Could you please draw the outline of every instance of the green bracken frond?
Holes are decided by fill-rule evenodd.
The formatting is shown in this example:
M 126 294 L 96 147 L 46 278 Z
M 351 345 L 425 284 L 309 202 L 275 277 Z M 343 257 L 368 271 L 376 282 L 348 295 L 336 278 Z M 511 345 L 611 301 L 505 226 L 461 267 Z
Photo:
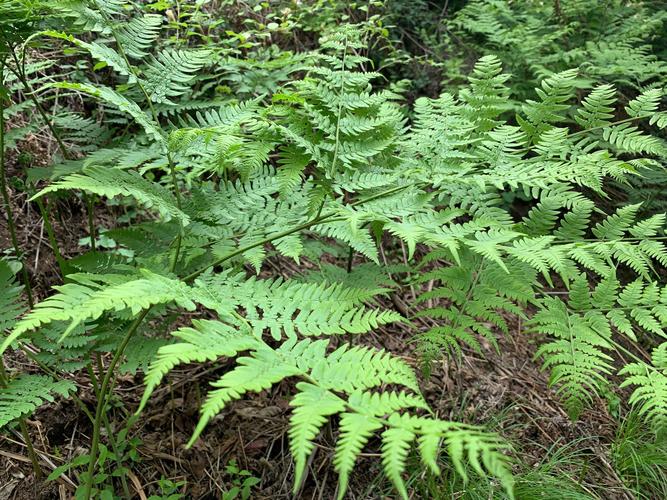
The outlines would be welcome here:
M 66 398 L 70 392 L 75 392 L 75 385 L 67 380 L 54 381 L 51 377 L 42 375 L 23 374 L 16 378 L 11 380 L 6 387 L 0 387 L 0 428 L 23 416 L 29 416 L 40 406 L 46 402 L 54 402 L 54 393 Z
M 148 208 L 155 210 L 167 220 L 178 219 L 184 226 L 190 222 L 189 216 L 178 208 L 176 200 L 169 190 L 158 184 L 147 180 L 137 173 L 118 169 L 96 166 L 85 167 L 83 172 L 69 175 L 53 183 L 39 192 L 33 199 L 54 192 L 62 190 L 80 190 L 111 198 L 118 196 L 129 196 L 133 198 L 140 204 Z
M 477 428 L 401 413 L 411 408 L 427 410 L 412 370 L 402 360 L 372 348 L 344 345 L 326 355 L 328 341 L 290 338 L 276 348 L 271 347 L 240 324 L 236 333 L 230 326 L 210 321 L 196 323 L 196 330 L 185 328 L 174 333 L 181 342 L 161 347 L 147 375 L 147 389 L 142 402 L 143 407 L 150 393 L 167 371 L 180 363 L 215 359 L 219 356 L 232 356 L 242 350 L 248 350 L 247 354 L 236 359 L 236 366 L 212 384 L 213 388 L 202 405 L 201 416 L 189 444 L 193 444 L 213 418 L 230 403 L 248 392 L 260 392 L 291 376 L 303 379 L 296 386 L 297 392 L 290 405 L 294 408 L 289 429 L 290 448 L 296 464 L 295 489 L 299 488 L 308 458 L 314 449 L 314 441 L 323 426 L 332 415 L 341 415 L 341 433 L 338 442 L 334 464 L 340 475 L 339 498 L 344 496 L 350 472 L 359 454 L 371 435 L 382 429 L 384 469 L 403 497 L 407 498 L 401 477 L 412 441 L 419 438 L 424 461 L 433 464 L 433 456 L 443 439 L 458 470 L 465 471 L 464 462 L 469 463 L 479 474 L 487 471 L 501 479 L 511 493 L 511 478 L 503 451 L 505 444 L 494 435 L 485 433 Z M 384 390 L 377 392 L 387 384 L 403 386 L 403 391 Z
M 97 319 L 104 313 L 128 310 L 135 315 L 152 305 L 173 302 L 188 310 L 194 310 L 195 306 L 190 297 L 190 288 L 181 281 L 164 277 L 145 270 L 140 275 L 132 277 L 120 274 L 106 275 L 72 274 L 68 275 L 69 283 L 54 287 L 59 292 L 37 304 L 33 310 L 21 319 L 0 347 L 0 353 L 4 352 L 11 343 L 27 332 L 54 321 L 68 321 L 69 325 L 62 334 L 62 338 L 66 336 L 84 321 Z
M 646 420 L 650 422 L 657 433 L 661 433 L 667 429 L 667 342 L 664 342 L 653 350 L 652 359 L 652 364 L 640 362 L 630 363 L 620 370 L 619 375 L 626 377 L 620 387 L 632 386 L 636 386 L 628 402 L 639 407 L 639 412 Z
M 4 259 L 0 259 L 0 334 L 12 328 L 20 316 L 24 311 L 24 307 L 21 301 L 21 295 L 22 287 L 15 282 L 13 267 Z

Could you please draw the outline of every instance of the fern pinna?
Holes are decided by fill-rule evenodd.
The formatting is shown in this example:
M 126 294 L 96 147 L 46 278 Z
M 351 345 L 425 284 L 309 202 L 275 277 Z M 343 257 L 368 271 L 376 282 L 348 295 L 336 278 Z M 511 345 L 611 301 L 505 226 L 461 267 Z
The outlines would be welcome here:
M 620 183 L 667 156 L 665 142 L 645 130 L 667 126 L 667 115 L 659 109 L 661 93 L 647 88 L 620 110 L 614 88 L 605 83 L 578 100 L 578 72 L 570 69 L 549 75 L 510 117 L 508 77 L 497 57 L 481 57 L 461 92 L 416 100 L 412 115 L 401 108 L 401 89 L 374 89 L 378 74 L 363 70 L 372 63 L 361 55 L 365 33 L 357 26 L 346 26 L 324 39 L 302 78 L 285 84 L 272 95 L 241 102 L 213 99 L 189 103 L 193 95 L 207 95 L 198 84 L 212 78 L 223 53 L 172 46 L 154 50 L 162 25 L 159 15 L 138 15 L 128 19 L 120 1 L 113 0 L 59 4 L 60 13 L 97 37 L 49 30 L 41 34 L 71 45 L 112 74 L 111 85 L 77 81 L 53 83 L 49 88 L 93 97 L 114 123 L 132 131 L 132 138 L 104 145 L 49 172 L 50 183 L 31 198 L 36 201 L 77 190 L 105 198 L 122 197 L 142 214 L 140 221 L 106 232 L 116 245 L 73 259 L 63 284 L 19 320 L 2 326 L 9 332 L 0 345 L 0 353 L 29 343 L 41 351 L 37 359 L 56 374 L 90 365 L 90 356 L 105 350 L 114 353 L 99 381 L 88 470 L 82 477 L 84 499 L 96 494 L 95 472 L 102 440 L 101 431 L 117 367 L 145 356 L 151 359 L 145 374 L 146 390 L 138 412 L 151 403 L 151 394 L 175 366 L 234 357 L 234 366 L 220 373 L 206 397 L 189 445 L 198 439 L 219 412 L 248 393 L 265 391 L 286 380 L 294 382 L 288 438 L 295 465 L 294 490 L 299 491 L 320 432 L 327 423 L 338 424 L 333 465 L 339 476 L 338 497 L 343 497 L 363 447 L 379 442 L 382 466 L 402 498 L 409 497 L 404 476 L 413 444 L 424 467 L 437 474 L 441 448 L 464 481 L 470 471 L 493 474 L 513 496 L 507 442 L 479 427 L 435 418 L 421 392 L 413 367 L 397 355 L 361 344 L 364 334 L 410 319 L 379 304 L 396 282 L 387 276 L 385 248 L 393 243 L 405 246 L 405 261 L 426 255 L 411 285 L 433 282 L 435 287 L 414 302 L 429 305 L 415 314 L 435 321 L 435 327 L 418 335 L 427 363 L 443 350 L 481 349 L 479 333 L 495 344 L 498 330 L 509 333 L 506 316 L 537 308 L 528 326 L 545 337 L 538 353 L 573 417 L 611 382 L 618 335 L 663 337 L 665 295 L 657 283 L 656 269 L 667 262 L 663 239 L 664 215 L 642 218 L 638 204 L 604 211 L 596 207 L 610 178 Z M 630 400 L 658 428 L 664 425 L 664 348 L 656 347 L 651 365 L 640 360 L 620 370 L 624 385 L 638 386 Z M 263 271 L 283 258 L 314 265 L 326 252 L 348 255 L 348 267 L 283 278 L 266 278 Z M 47 397 L 19 376 L 3 389 L 3 401 L 27 400 L 6 418 L 18 418 Z M 562 283 L 570 293 L 566 300 L 549 296 L 554 283 Z M 528 209 L 518 216 L 507 201 L 519 197 Z M 187 311 L 192 326 L 174 327 L 174 317 Z M 73 388 L 52 379 L 52 391 L 63 395 Z M 355 275 L 354 257 L 374 263 Z

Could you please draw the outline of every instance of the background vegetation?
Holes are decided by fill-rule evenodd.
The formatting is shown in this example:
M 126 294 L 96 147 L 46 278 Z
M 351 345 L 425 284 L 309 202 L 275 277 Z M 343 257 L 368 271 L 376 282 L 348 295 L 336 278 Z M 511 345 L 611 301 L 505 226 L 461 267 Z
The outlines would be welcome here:
M 5 498 L 573 498 L 667 498 L 667 307 L 665 230 L 667 35 L 667 2 L 609 0 L 311 1 L 162 0 L 5 0 L 0 6 L 0 188 L 3 198 L 0 239 L 0 497 Z

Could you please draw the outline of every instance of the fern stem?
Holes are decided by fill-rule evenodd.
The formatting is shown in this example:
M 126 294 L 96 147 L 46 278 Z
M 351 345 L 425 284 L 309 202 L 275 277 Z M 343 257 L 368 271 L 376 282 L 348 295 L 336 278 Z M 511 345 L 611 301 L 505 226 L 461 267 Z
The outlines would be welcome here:
M 35 476 L 36 480 L 41 480 L 43 474 L 39 463 L 39 459 L 35 451 L 24 417 L 20 417 L 18 421 L 21 433 L 26 445 Z M 0 358 L 0 387 L 7 387 L 9 382 L 1 355 Z
M 630 122 L 651 117 L 651 115 L 641 115 L 643 116 L 630 117 L 620 120 L 603 125 L 598 126 L 585 129 L 579 131 L 571 134 L 566 137 L 570 138 L 578 136 L 596 130 L 607 128 L 613 126 L 619 125 Z
M 159 127 L 159 118 L 151 99 L 150 96 L 141 82 L 141 80 L 135 68 L 131 63 L 117 34 L 112 21 L 104 10 L 98 7 L 98 11 L 107 24 L 116 43 L 119 53 L 135 78 L 137 86 L 144 96 L 154 122 Z M 182 207 L 181 194 L 179 189 L 175 163 L 172 155 L 169 149 L 165 138 L 163 138 L 163 146 L 165 147 L 167 160 L 172 181 L 172 186 L 179 211 Z M 170 271 L 174 272 L 178 263 L 181 247 L 183 232 L 183 226 L 181 221 L 179 221 L 179 233 L 176 238 L 176 247 L 174 256 L 170 266 Z M 93 1 L 97 6 L 97 0 Z
M 116 350 L 102 381 L 100 388 L 93 426 L 93 433 L 88 470 L 85 477 L 85 481 L 83 493 L 83 497 L 87 500 L 91 499 L 95 468 L 99 451 L 100 437 L 100 430 L 103 422 L 103 418 L 107 403 L 109 386 L 115 373 L 115 369 L 132 337 L 137 330 L 143 320 L 149 312 L 151 308 L 145 308 L 130 326 L 125 336 Z
M 112 428 L 106 412 L 103 413 L 104 426 L 116 460 L 119 465 L 122 465 L 122 456 L 119 450 L 117 440 Z M 98 377 L 95 374 L 92 366 L 92 362 L 90 359 L 86 366 L 87 371 L 92 384 L 95 395 L 98 399 L 100 398 Z M 121 474 L 120 478 L 125 495 L 126 498 L 131 498 L 131 496 L 125 475 Z M 99 353 L 96 353 L 96 359 L 100 375 L 103 371 L 101 357 Z M 91 423 L 95 420 L 91 418 Z
M 14 51 L 10 50 L 16 66 L 16 70 L 12 71 L 21 83 L 26 93 L 34 103 L 35 107 L 57 143 L 62 155 L 66 159 L 72 159 L 59 134 L 48 117 L 41 103 L 35 96 L 34 90 L 26 77 L 25 70 L 25 51 L 22 65 Z M 39 199 L 37 202 L 41 217 L 43 218 L 49 239 L 51 245 L 57 262 L 64 277 L 66 268 L 54 234 L 51 222 L 42 202 Z M 94 235 L 94 226 L 89 228 L 89 232 Z
M 84 198 L 87 203 L 87 212 L 89 229 L 90 239 L 90 243 L 91 251 L 96 252 L 96 234 L 94 222 L 94 195 L 90 195 Z
M 6 218 L 12 244 L 17 258 L 21 264 L 21 273 L 27 296 L 29 305 L 32 308 L 34 304 L 33 295 L 28 272 L 18 240 L 15 227 L 12 207 L 6 183 L 5 158 L 4 151 L 5 124 L 4 121 L 4 99 L 0 98 L 0 180 L 0 192 L 1 190 L 6 213 Z M 0 85 L 3 85 L 5 61 L 4 58 L 0 61 Z
M 119 450 L 118 446 L 118 442 L 115 436 L 106 412 L 104 412 L 103 415 L 104 424 L 110 444 L 119 468 L 122 468 L 122 455 Z M 120 476 L 121 484 L 126 498 L 132 498 L 127 481 L 125 473 L 121 473 Z
M 67 274 L 67 265 L 61 254 L 56 238 L 55 233 L 45 206 L 41 198 L 34 201 L 36 201 L 38 208 L 46 229 L 49 242 L 53 250 L 56 261 L 63 277 Z
M 18 420 L 21 433 L 26 445 L 28 452 L 29 457 L 31 461 L 32 467 L 35 474 L 35 479 L 38 481 L 42 479 L 43 473 L 41 467 L 39 463 L 39 459 L 36 453 L 24 418 Z

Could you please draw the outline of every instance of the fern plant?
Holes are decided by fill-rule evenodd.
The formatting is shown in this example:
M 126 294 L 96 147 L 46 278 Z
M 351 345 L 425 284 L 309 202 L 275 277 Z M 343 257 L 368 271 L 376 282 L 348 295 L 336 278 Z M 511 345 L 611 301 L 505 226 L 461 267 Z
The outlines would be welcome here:
M 495 476 L 512 496 L 509 447 L 501 437 L 476 426 L 436 418 L 429 408 L 412 367 L 401 357 L 361 344 L 364 335 L 408 318 L 381 305 L 380 297 L 398 285 L 381 267 L 393 245 L 404 246 L 404 268 L 415 274 L 413 287 L 432 281 L 435 287 L 415 301 L 429 306 L 416 314 L 433 326 L 419 337 L 428 361 L 443 349 L 461 353 L 462 343 L 481 351 L 480 334 L 495 345 L 498 329 L 508 335 L 507 315 L 524 316 L 527 305 L 538 310 L 528 325 L 546 338 L 538 352 L 573 416 L 610 384 L 619 333 L 632 342 L 664 336 L 665 294 L 657 282 L 657 269 L 666 264 L 662 215 L 641 219 L 638 204 L 605 211 L 596 207 L 610 181 L 623 182 L 667 156 L 665 141 L 644 129 L 667 126 L 658 91 L 650 87 L 619 108 L 616 89 L 606 82 L 579 99 L 580 72 L 563 68 L 543 79 L 532 96 L 513 107 L 508 100 L 511 91 L 499 57 L 480 58 L 461 92 L 416 100 L 412 114 L 401 107 L 400 87 L 377 88 L 380 74 L 369 70 L 372 62 L 361 55 L 368 34 L 358 26 L 345 26 L 325 38 L 302 77 L 284 84 L 276 93 L 242 102 L 219 98 L 211 83 L 217 81 L 213 70 L 227 53 L 225 45 L 161 42 L 164 19 L 118 0 L 58 3 L 58 11 L 70 24 L 40 33 L 82 53 L 109 76 L 104 85 L 86 78 L 51 83 L 48 88 L 91 97 L 108 119 L 69 163 L 52 168 L 48 184 L 31 198 L 39 203 L 69 191 L 81 191 L 104 199 L 119 198 L 143 210 L 141 219 L 105 232 L 115 245 L 110 252 L 98 247 L 72 260 L 64 282 L 17 321 L 6 322 L 0 353 L 30 343 L 39 353 L 35 358 L 55 375 L 84 367 L 92 374 L 96 398 L 91 447 L 80 496 L 88 499 L 99 492 L 96 480 L 111 389 L 122 360 L 130 370 L 147 363 L 146 390 L 138 412 L 151 404 L 151 394 L 175 366 L 233 358 L 234 365 L 218 375 L 206 397 L 189 445 L 202 437 L 216 415 L 248 393 L 264 391 L 292 379 L 288 436 L 295 467 L 294 490 L 299 492 L 319 434 L 327 424 L 337 425 L 333 466 L 339 476 L 338 496 L 344 497 L 359 454 L 378 436 L 383 469 L 403 499 L 409 496 L 404 477 L 413 442 L 424 468 L 437 474 L 441 447 L 463 480 L 469 471 Z M 639 361 L 622 369 L 626 383 L 638 386 L 631 400 L 656 427 L 664 425 L 663 350 L 659 346 L 651 366 Z M 54 393 L 69 393 L 67 381 L 41 378 L 40 393 L 23 376 L 11 380 L 0 397 L 14 405 L 6 418 L 18 418 Z M 265 270 L 287 258 L 301 265 L 321 256 L 312 247 L 348 254 L 347 266 L 303 275 L 266 278 Z M 109 352 L 107 368 L 95 377 L 91 357 Z M 547 296 L 561 282 L 569 294 L 567 300 Z M 68 118 L 71 123 L 94 131 L 97 121 Z M 193 317 L 191 326 L 172 325 L 184 311 Z M 408 261 L 429 252 L 419 269 Z M 354 272 L 355 256 L 370 263 Z M 70 134 L 68 141 L 76 146 L 82 137 Z M 116 436 L 106 433 L 112 447 Z
M 514 260 L 506 264 L 507 270 L 502 269 L 497 263 L 488 261 L 479 255 L 467 251 L 459 256 L 459 264 L 455 266 L 440 265 L 431 270 L 419 275 L 416 281 L 420 283 L 434 282 L 434 289 L 422 293 L 417 299 L 417 303 L 427 303 L 427 307 L 418 311 L 415 316 L 435 320 L 436 325 L 418 336 L 426 367 L 443 352 L 452 352 L 460 357 L 462 353 L 461 343 L 465 344 L 481 354 L 482 349 L 477 336 L 481 336 L 497 349 L 496 329 L 508 334 L 509 328 L 502 312 L 524 317 L 523 308 L 536 299 L 532 285 L 536 279 L 536 271 L 527 264 Z M 452 259 L 451 252 L 435 250 L 422 260 L 423 264 L 438 263 L 440 259 Z M 445 299 L 447 304 L 434 304 Z
M 628 88 L 638 88 L 664 78 L 667 66 L 659 51 L 651 48 L 653 43 L 659 43 L 665 20 L 664 10 L 658 4 L 640 2 L 631 4 L 619 1 L 597 1 L 564 0 L 544 3 L 531 0 L 521 7 L 505 0 L 474 0 L 458 11 L 448 24 L 459 36 L 453 43 L 463 43 L 480 55 L 491 53 L 499 56 L 523 84 L 518 84 L 515 91 L 522 97 L 528 93 L 536 81 L 558 71 L 576 67 L 583 70 L 579 85 L 589 86 L 601 80 Z
M 407 498 L 407 493 L 402 477 L 411 443 L 417 440 L 422 461 L 436 473 L 438 469 L 435 458 L 442 440 L 456 468 L 464 474 L 464 463 L 469 461 L 481 475 L 487 470 L 502 480 L 506 487 L 510 488 L 511 480 L 503 450 L 506 446 L 498 437 L 467 426 L 404 412 L 411 408 L 429 411 L 428 407 L 420 393 L 416 377 L 406 363 L 382 351 L 346 344 L 327 354 L 328 340 L 298 340 L 294 335 L 276 349 L 269 346 L 243 321 L 229 324 L 217 321 L 202 321 L 173 333 L 180 341 L 160 349 L 146 376 L 147 387 L 140 408 L 148 401 L 151 393 L 168 371 L 178 364 L 234 356 L 247 350 L 249 355 L 237 358 L 237 366 L 212 384 L 213 388 L 202 407 L 202 415 L 189 444 L 194 442 L 214 416 L 221 412 L 226 405 L 248 392 L 260 392 L 288 377 L 297 377 L 303 380 L 296 385 L 297 392 L 290 405 L 294 408 L 289 430 L 290 446 L 296 467 L 294 485 L 298 489 L 303 477 L 308 457 L 314 449 L 314 439 L 331 416 L 339 415 L 341 428 L 333 465 L 339 475 L 338 497 L 343 498 L 347 489 L 349 475 L 360 452 L 373 433 L 382 430 L 384 469 L 402 497 Z M 399 391 L 377 391 L 384 383 L 406 388 Z
M 420 336 L 422 350 L 432 359 L 435 353 L 450 349 L 460 351 L 461 342 L 479 350 L 478 333 L 495 343 L 495 330 L 507 330 L 501 311 L 521 317 L 524 304 L 532 303 L 539 308 L 529 324 L 550 340 L 537 351 L 571 414 L 575 418 L 594 396 L 606 390 L 615 371 L 613 355 L 618 343 L 613 339 L 616 331 L 637 343 L 637 329 L 657 338 L 663 337 L 663 309 L 657 269 L 665 265 L 664 213 L 639 220 L 640 205 L 627 205 L 608 215 L 595 210 L 594 196 L 605 196 L 605 178 L 622 182 L 640 170 L 657 165 L 656 158 L 666 158 L 665 142 L 631 124 L 643 119 L 659 128 L 664 127 L 664 113 L 658 110 L 661 93 L 649 89 L 624 106 L 625 118 L 616 119 L 616 93 L 609 84 L 597 87 L 577 105 L 573 104 L 577 73 L 570 70 L 550 76 L 536 90 L 539 99 L 526 101 L 513 126 L 504 119 L 506 89 L 498 60 L 488 56 L 477 65 L 470 88 L 462 91 L 457 99 L 449 94 L 416 103 L 415 126 L 405 145 L 418 176 L 437 188 L 437 200 L 470 220 L 441 227 L 422 225 L 425 242 L 446 247 L 431 253 L 423 263 L 446 261 L 417 280 L 437 285 L 418 299 L 430 304 L 416 316 L 429 318 L 435 325 Z M 518 193 L 533 206 L 519 221 L 511 211 L 505 196 Z M 567 302 L 555 297 L 540 299 L 545 287 L 553 287 L 555 276 L 570 289 Z M 601 280 L 590 293 L 589 277 Z M 638 279 L 628 283 L 628 274 Z
M 651 364 L 640 362 L 628 364 L 619 373 L 627 377 L 620 386 L 624 387 L 632 385 L 637 386 L 630 399 L 630 403 L 638 405 L 640 415 L 650 422 L 656 433 L 663 436 L 667 427 L 667 343 L 664 342 L 653 350 Z
M 392 154 L 403 128 L 394 93 L 372 93 L 369 82 L 373 76 L 357 69 L 364 60 L 351 53 L 358 34 L 352 27 L 326 45 L 335 53 L 325 58 L 333 70 L 310 72 L 320 83 L 295 83 L 294 109 L 281 103 L 288 97 L 278 98 L 268 114 L 259 111 L 256 104 L 230 106 L 183 120 L 179 131 L 162 124 L 154 103 L 176 106 L 171 100 L 187 93 L 203 58 L 181 66 L 171 79 L 159 79 L 169 65 L 194 54 L 158 55 L 139 65 L 156 30 L 151 20 L 122 24 L 116 3 L 70 11 L 81 23 L 112 38 L 88 43 L 53 31 L 46 34 L 74 43 L 127 80 L 116 89 L 88 83 L 58 83 L 58 88 L 82 92 L 98 99 L 134 120 L 166 161 L 170 190 L 131 170 L 140 164 L 132 158 L 129 168 L 116 168 L 117 152 L 100 150 L 79 163 L 83 169 L 59 179 L 36 195 L 37 200 L 62 190 L 77 189 L 104 197 L 129 196 L 161 218 L 144 224 L 136 229 L 156 236 L 157 247 L 144 257 L 122 261 L 96 258 L 76 263 L 91 271 L 67 274 L 67 282 L 20 320 L 1 344 L 0 351 L 33 338 L 38 346 L 60 329 L 59 342 L 78 344 L 82 334 L 94 340 L 112 325 L 121 325 L 120 337 L 112 341 L 113 357 L 99 382 L 90 457 L 81 495 L 88 497 L 94 492 L 93 477 L 101 444 L 100 431 L 116 369 L 146 318 L 160 320 L 166 308 L 195 311 L 199 305 L 215 313 L 220 321 L 199 323 L 173 333 L 174 342 L 161 346 L 147 375 L 147 397 L 167 371 L 183 361 L 203 361 L 247 352 L 208 395 L 193 441 L 222 406 L 250 391 L 261 391 L 289 376 L 299 376 L 290 433 L 291 449 L 297 465 L 295 488 L 299 488 L 308 455 L 312 452 L 316 436 L 328 416 L 339 415 L 343 424 L 335 466 L 341 477 L 339 493 L 343 497 L 356 457 L 374 432 L 382 432 L 384 468 L 403 498 L 408 496 L 402 478 L 410 445 L 417 438 L 424 463 L 435 470 L 435 456 L 442 440 L 456 468 L 465 476 L 466 463 L 479 473 L 491 472 L 512 492 L 504 441 L 478 428 L 432 418 L 409 365 L 377 349 L 345 344 L 327 355 L 328 341 L 302 337 L 361 334 L 402 319 L 397 313 L 363 304 L 385 290 L 377 287 L 350 288 L 334 282 L 315 283 L 247 278 L 237 267 L 247 261 L 260 271 L 271 243 L 279 253 L 298 260 L 304 252 L 303 237 L 332 236 L 377 262 L 379 253 L 368 229 L 372 224 L 399 236 L 413 249 L 418 240 L 409 230 L 411 217 L 428 216 L 430 195 L 391 171 L 399 164 Z M 192 164 L 188 158 L 209 156 L 211 143 L 219 160 L 233 167 L 218 171 L 233 179 L 193 187 L 189 194 L 181 190 L 182 171 Z M 331 127 L 323 139 L 307 135 L 303 119 L 315 120 L 326 110 Z M 245 144 L 257 145 L 258 155 L 246 163 L 243 157 Z M 377 391 L 386 383 L 404 386 L 404 391 Z M 270 163 L 269 151 L 280 151 L 276 165 Z M 217 136 L 230 132 L 237 136 L 230 141 Z M 372 157 L 377 164 L 368 170 L 364 164 Z M 263 341 L 269 333 L 278 347 Z M 368 362 L 373 372 L 358 370 Z M 127 231 L 119 240 L 129 242 Z

